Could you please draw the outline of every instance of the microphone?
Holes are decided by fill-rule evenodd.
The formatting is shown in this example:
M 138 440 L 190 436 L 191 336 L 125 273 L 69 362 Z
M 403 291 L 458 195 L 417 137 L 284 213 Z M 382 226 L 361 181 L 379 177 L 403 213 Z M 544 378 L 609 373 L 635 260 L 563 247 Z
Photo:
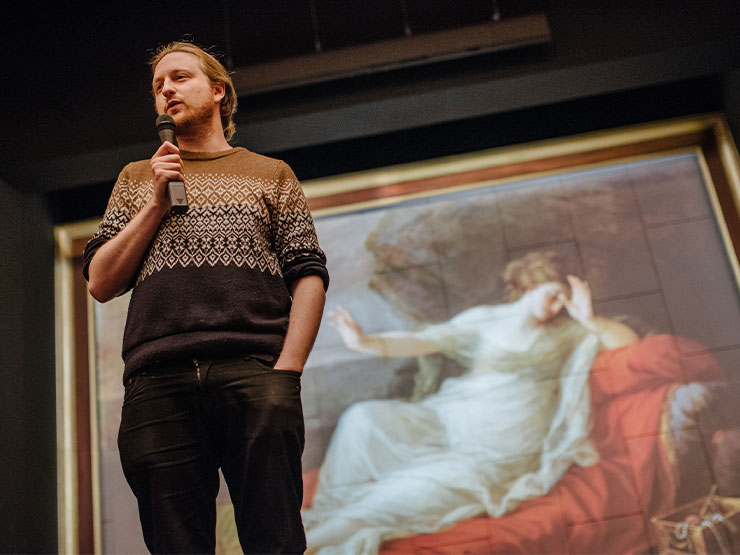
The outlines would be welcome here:
M 184 183 L 180 181 L 169 181 L 167 191 L 172 214 L 181 214 L 187 212 L 188 208 L 187 198 Z M 168 141 L 175 145 L 175 123 L 172 117 L 167 114 L 162 114 L 157 117 L 156 122 L 156 126 L 159 137 L 162 142 Z

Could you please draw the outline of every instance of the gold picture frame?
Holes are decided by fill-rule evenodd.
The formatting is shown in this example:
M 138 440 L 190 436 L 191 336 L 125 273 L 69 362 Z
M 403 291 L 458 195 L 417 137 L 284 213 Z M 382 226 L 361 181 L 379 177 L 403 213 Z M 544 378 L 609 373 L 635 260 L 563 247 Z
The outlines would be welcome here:
M 727 123 L 722 113 L 690 117 L 494 149 L 307 181 L 303 186 L 314 216 L 319 219 L 357 211 L 376 209 L 451 193 L 477 190 L 500 185 L 512 186 L 527 181 L 664 156 L 693 153 L 697 156 L 717 227 L 720 233 L 735 286 L 740 282 L 740 160 Z M 59 551 L 104 553 L 99 449 L 100 443 L 97 392 L 94 315 L 95 303 L 88 294 L 81 273 L 82 249 L 99 224 L 98 219 L 57 226 L 55 260 L 56 303 Z

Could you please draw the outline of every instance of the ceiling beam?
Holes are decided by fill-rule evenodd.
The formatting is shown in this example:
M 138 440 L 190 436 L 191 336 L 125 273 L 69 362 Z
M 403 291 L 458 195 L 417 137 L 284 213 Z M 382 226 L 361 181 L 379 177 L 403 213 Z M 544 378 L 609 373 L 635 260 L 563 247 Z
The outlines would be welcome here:
M 232 77 L 236 91 L 241 95 L 259 93 L 381 72 L 463 58 L 529 46 L 545 44 L 551 41 L 550 27 L 544 12 L 524 16 L 446 30 L 402 37 L 339 49 L 330 50 L 247 66 L 235 69 Z
M 488 79 L 478 74 L 475 79 L 449 83 L 444 87 L 423 87 L 401 94 L 396 90 L 376 91 L 372 98 L 364 97 L 361 101 L 347 96 L 332 106 L 292 113 L 273 113 L 267 116 L 245 110 L 237 121 L 236 143 L 266 154 L 466 119 L 502 113 L 565 101 L 725 73 L 737 68 L 740 36 L 638 55 L 628 58 L 597 62 L 501 77 L 492 69 Z M 5 168 L 2 176 L 10 185 L 31 192 L 49 192 L 114 180 L 125 163 L 134 159 L 149 158 L 159 144 L 153 141 Z

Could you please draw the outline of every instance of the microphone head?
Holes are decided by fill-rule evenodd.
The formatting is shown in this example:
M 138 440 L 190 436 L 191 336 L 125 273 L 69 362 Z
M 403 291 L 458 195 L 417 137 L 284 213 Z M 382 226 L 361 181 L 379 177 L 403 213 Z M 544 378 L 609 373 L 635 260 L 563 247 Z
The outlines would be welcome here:
M 175 128 L 176 128 L 174 120 L 169 114 L 160 114 L 156 120 L 156 128 L 161 142 L 168 141 L 174 144 L 175 140 Z
M 174 120 L 170 115 L 166 114 L 162 114 L 157 117 L 156 122 L 156 127 L 158 131 L 162 129 L 170 129 L 175 130 L 175 124 Z

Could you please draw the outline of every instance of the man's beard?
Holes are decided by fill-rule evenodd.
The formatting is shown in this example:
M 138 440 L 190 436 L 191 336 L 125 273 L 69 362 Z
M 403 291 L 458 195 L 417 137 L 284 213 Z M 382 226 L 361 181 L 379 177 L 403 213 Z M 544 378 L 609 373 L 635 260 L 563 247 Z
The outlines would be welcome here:
M 183 114 L 183 118 L 177 121 L 177 133 L 178 137 L 193 139 L 208 133 L 210 129 L 210 124 L 212 116 L 212 105 L 208 103 L 204 103 L 199 105 L 189 106 L 190 110 Z

